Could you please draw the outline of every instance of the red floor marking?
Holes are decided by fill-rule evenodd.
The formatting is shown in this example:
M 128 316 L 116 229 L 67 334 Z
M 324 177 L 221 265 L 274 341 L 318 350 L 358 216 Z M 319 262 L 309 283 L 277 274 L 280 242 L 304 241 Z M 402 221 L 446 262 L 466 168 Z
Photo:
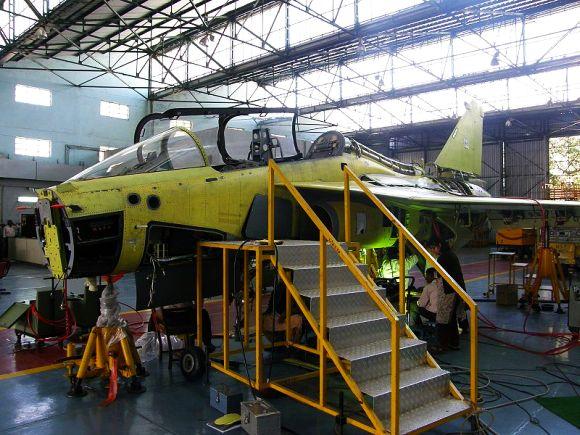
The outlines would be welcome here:
M 30 349 L 25 346 L 22 350 L 15 352 L 14 345 L 16 342 L 16 336 L 13 329 L 0 330 L 0 375 L 41 367 L 54 364 L 61 358 L 65 356 L 65 350 L 56 345 L 46 344 L 43 348 L 35 349 L 32 338 L 27 337 L 23 337 L 23 341 L 26 342 L 32 341 L 32 345 Z M 150 313 L 146 312 L 137 313 L 132 312 L 122 314 L 126 318 L 131 330 L 136 338 L 146 331 Z

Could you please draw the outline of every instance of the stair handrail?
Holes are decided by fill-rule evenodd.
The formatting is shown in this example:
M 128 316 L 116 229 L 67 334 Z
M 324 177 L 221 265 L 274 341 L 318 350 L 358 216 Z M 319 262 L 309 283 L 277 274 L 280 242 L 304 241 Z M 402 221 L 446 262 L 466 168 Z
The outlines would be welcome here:
M 409 241 L 422 256 L 436 269 L 440 276 L 444 279 L 469 307 L 470 311 L 470 401 L 473 407 L 477 409 L 478 389 L 478 319 L 477 314 L 478 308 L 476 302 L 459 285 L 415 237 L 378 198 L 348 166 L 343 163 L 342 168 L 344 174 L 345 232 L 345 241 L 349 244 L 351 236 L 350 193 L 350 180 L 352 179 L 361 190 L 374 204 L 395 226 L 398 230 L 399 244 L 399 276 L 405 276 L 406 272 L 400 272 L 404 269 L 405 255 L 405 240 Z M 405 279 L 399 279 L 399 311 L 405 313 Z
M 277 177 L 318 229 L 320 233 L 321 251 L 323 241 L 327 241 L 357 280 L 363 287 L 372 300 L 389 321 L 391 332 L 391 369 L 390 434 L 399 434 L 399 408 L 400 356 L 400 335 L 401 331 L 399 315 L 389 302 L 381 298 L 362 271 L 357 267 L 348 252 L 344 250 L 340 244 L 316 214 L 304 198 L 284 174 L 277 163 L 271 158 L 268 162 L 268 214 L 267 224 L 268 242 L 270 246 L 274 246 L 275 242 L 274 229 L 275 181 Z M 375 414 L 371 420 L 377 429 L 383 430 L 383 425 L 377 418 Z M 363 396 L 359 388 L 355 385 L 357 389 L 356 396 Z M 327 294 L 320 294 L 321 299 L 325 299 Z M 332 359 L 337 361 L 337 356 L 335 352 Z M 323 331 L 326 325 L 321 325 Z M 324 293 L 327 288 L 323 288 Z M 331 348 L 329 353 L 333 352 Z M 349 387 L 352 388 L 349 382 Z

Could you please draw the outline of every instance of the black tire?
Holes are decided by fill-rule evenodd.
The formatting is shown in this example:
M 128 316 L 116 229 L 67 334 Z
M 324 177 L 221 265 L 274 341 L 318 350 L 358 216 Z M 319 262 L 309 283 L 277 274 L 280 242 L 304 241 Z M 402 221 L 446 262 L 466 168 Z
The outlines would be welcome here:
M 183 351 L 180 361 L 180 368 L 183 375 L 187 380 L 192 381 L 197 379 L 201 377 L 206 369 L 205 365 L 206 361 L 205 354 L 201 348 L 195 346 L 191 348 L 193 349 Z

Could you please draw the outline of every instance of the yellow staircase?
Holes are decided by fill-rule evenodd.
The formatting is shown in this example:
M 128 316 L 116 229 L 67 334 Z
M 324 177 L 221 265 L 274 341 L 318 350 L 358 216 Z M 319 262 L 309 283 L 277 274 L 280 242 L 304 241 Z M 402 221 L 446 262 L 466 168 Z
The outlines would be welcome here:
M 426 250 L 349 168 L 344 165 L 346 243 L 337 241 L 295 187 L 289 181 L 274 161 L 270 159 L 268 171 L 268 245 L 255 242 L 204 242 L 199 244 L 197 257 L 200 262 L 202 248 L 224 249 L 224 260 L 228 250 L 244 250 L 244 271 L 249 263 L 249 252 L 253 251 L 256 267 L 255 330 L 256 338 L 255 350 L 256 366 L 254 380 L 242 376 L 229 368 L 228 305 L 223 303 L 224 336 L 223 363 L 212 361 L 213 367 L 259 390 L 270 388 L 283 393 L 303 403 L 334 416 L 340 411 L 329 404 L 327 389 L 329 373 L 338 371 L 367 418 L 347 417 L 346 422 L 371 433 L 417 433 L 439 425 L 449 420 L 470 414 L 477 408 L 477 306 Z M 398 312 L 367 274 L 366 267 L 357 261 L 355 245 L 350 243 L 350 185 L 352 181 L 397 228 L 399 233 L 399 276 L 404 276 L 405 243 L 410 242 L 419 254 L 426 258 L 470 308 L 470 397 L 466 400 L 451 381 L 449 373 L 441 368 L 427 351 L 425 342 L 419 340 L 405 323 L 405 280 L 400 280 Z M 290 387 L 287 380 L 265 380 L 263 375 L 261 297 L 263 263 L 268 261 L 273 264 L 287 288 L 286 313 L 291 312 L 291 302 L 296 305 L 316 335 L 318 347 L 312 348 L 291 341 L 290 316 L 286 316 L 286 339 L 273 345 L 294 347 L 318 355 L 318 370 L 300 378 L 318 378 L 318 398 L 309 397 Z M 274 195 L 276 186 L 285 187 L 318 229 L 320 236 L 318 241 L 285 240 L 274 247 Z M 197 308 L 201 317 L 201 264 L 198 263 Z M 224 300 L 227 300 L 227 261 L 223 260 Z M 245 321 L 244 344 L 249 347 L 249 329 Z M 248 301 L 247 275 L 244 275 L 244 300 Z M 248 320 L 249 310 L 247 302 L 244 306 L 244 318 Z M 201 337 L 201 322 L 198 322 L 198 337 Z

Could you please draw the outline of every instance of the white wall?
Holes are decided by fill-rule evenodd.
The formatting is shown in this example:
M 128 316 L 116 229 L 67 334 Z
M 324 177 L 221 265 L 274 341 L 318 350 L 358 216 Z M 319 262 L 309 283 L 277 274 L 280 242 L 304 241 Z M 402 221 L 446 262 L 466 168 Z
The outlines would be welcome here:
M 97 149 L 101 146 L 124 147 L 132 144 L 134 129 L 139 120 L 148 113 L 148 101 L 131 89 L 86 88 L 73 86 L 48 71 L 9 69 L 14 67 L 38 68 L 37 64 L 27 61 L 6 64 L 5 68 L 0 68 L 0 221 L 4 222 L 9 219 L 19 222 L 19 217 L 17 196 L 31 194 L 29 189 L 54 185 L 69 178 L 80 170 L 97 162 L 98 152 L 71 150 L 69 154 L 69 165 L 65 165 L 65 145 L 80 145 Z M 14 144 L 16 136 L 52 140 L 51 156 L 47 158 L 15 155 Z M 52 106 L 46 107 L 14 102 L 15 84 L 51 89 L 52 95 Z M 130 115 L 128 120 L 100 116 L 100 104 L 101 100 L 129 105 Z M 92 83 L 102 86 L 112 85 L 118 86 L 123 84 L 113 77 L 104 77 Z M 76 77 L 67 72 L 67 78 L 78 84 L 92 76 L 85 72 L 78 72 Z M 50 66 L 52 61 L 42 60 L 45 65 Z
M 32 157 L 14 155 L 14 137 L 19 136 L 52 140 L 52 152 L 49 158 L 35 157 L 39 162 L 54 163 L 64 163 L 65 144 L 89 146 L 97 148 L 102 145 L 117 147 L 127 146 L 132 143 L 134 128 L 140 118 L 147 113 L 147 101 L 130 89 L 94 89 L 71 86 L 61 79 L 46 71 L 37 71 L 15 70 L 0 68 L 0 152 L 11 159 L 32 160 Z M 49 89 L 52 91 L 52 107 L 46 107 L 14 102 L 14 90 L 17 83 L 25 85 Z M 104 117 L 99 114 L 101 100 L 109 101 L 128 105 L 130 109 L 130 119 L 126 120 Z M 77 165 L 80 161 L 89 166 L 97 161 L 96 153 L 84 151 L 71 151 L 69 163 Z M 22 61 L 8 66 L 38 66 L 26 61 Z M 83 73 L 79 73 L 80 79 Z

